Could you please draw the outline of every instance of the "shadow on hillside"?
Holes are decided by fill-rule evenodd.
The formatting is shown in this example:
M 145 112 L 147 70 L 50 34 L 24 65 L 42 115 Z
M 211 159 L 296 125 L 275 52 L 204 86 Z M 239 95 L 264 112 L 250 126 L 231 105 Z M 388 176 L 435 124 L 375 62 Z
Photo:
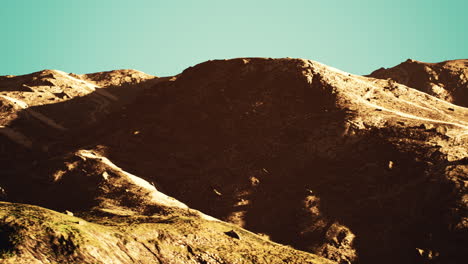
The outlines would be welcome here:
M 118 131 L 106 140 L 111 160 L 126 170 L 156 183 L 162 191 L 203 212 L 222 219 L 232 220 L 233 213 L 239 212 L 238 219 L 249 230 L 269 235 L 272 240 L 306 250 L 315 251 L 325 241 L 340 248 L 340 238 L 326 238 L 328 228 L 335 222 L 348 227 L 356 236 L 355 244 L 361 263 L 412 263 L 419 261 L 417 248 L 432 248 L 442 255 L 448 251 L 448 247 L 436 246 L 437 237 L 447 236 L 443 216 L 444 211 L 454 199 L 451 185 L 443 180 L 444 160 L 437 148 L 424 148 L 416 142 L 424 142 L 428 132 L 423 129 L 392 128 L 352 133 L 348 121 L 353 112 L 335 107 L 336 99 L 317 75 L 312 82 L 316 86 L 311 88 L 297 77 L 271 76 L 266 72 L 256 72 L 246 76 L 236 72 L 236 66 L 225 71 L 230 73 L 207 84 L 198 77 L 217 70 L 215 64 L 186 71 L 175 83 L 167 83 L 147 92 L 122 124 L 131 131 L 140 131 L 138 137 L 126 131 Z M 320 200 L 315 207 L 321 212 L 317 215 L 312 215 L 305 202 L 311 194 Z M 249 112 L 253 106 L 260 105 L 256 113 Z M 403 139 L 398 145 L 390 140 Z
M 40 146 L 20 159 L 14 158 L 18 150 L 7 143 L 1 146 L 7 151 L 1 154 L 11 177 L 1 177 L 0 185 L 8 188 L 14 201 L 37 204 L 47 207 L 51 199 L 61 199 L 54 202 L 56 207 L 65 207 L 77 202 L 67 197 L 57 197 L 55 193 L 46 193 L 48 172 L 52 171 L 50 158 L 88 146 L 105 145 L 109 159 L 125 170 L 155 183 L 160 190 L 205 213 L 226 220 L 235 212 L 242 211 L 241 219 L 249 230 L 269 235 L 273 241 L 288 244 L 301 249 L 313 251 L 326 241 L 326 233 L 331 224 L 336 222 L 349 228 L 356 236 L 355 244 L 361 263 L 414 263 L 418 261 L 416 248 L 433 248 L 443 255 L 447 249 L 437 244 L 436 240 L 447 235 L 443 223 L 444 210 L 452 200 L 451 186 L 443 182 L 443 171 L 446 165 L 437 149 L 422 149 L 408 140 L 400 145 L 389 142 L 391 138 L 403 139 L 416 137 L 423 141 L 426 134 L 423 130 L 386 129 L 352 133 L 348 121 L 353 112 L 336 107 L 336 99 L 319 76 L 315 76 L 311 87 L 297 76 L 269 75 L 268 70 L 246 74 L 235 72 L 238 66 L 235 60 L 225 77 L 207 84 L 199 78 L 218 70 L 215 63 L 187 70 L 176 82 L 164 82 L 144 92 L 130 108 L 112 113 L 98 113 L 99 124 L 80 126 L 89 115 L 89 111 L 101 95 L 93 94 L 58 104 L 33 107 L 34 111 L 44 114 L 65 126 L 67 131 L 56 131 L 24 113 L 10 125 L 36 140 Z M 71 184 L 67 187 L 74 199 L 86 191 Z M 107 88 L 112 94 L 119 94 L 118 88 Z M 310 204 L 305 203 L 310 196 L 318 198 Z M 59 157 L 52 166 L 63 166 Z
M 414 263 L 418 261 L 416 248 L 431 248 L 444 230 L 444 209 L 449 208 L 455 198 L 451 192 L 452 188 L 448 182 L 444 183 L 443 168 L 435 168 L 426 160 L 416 160 L 414 154 L 416 146 L 407 145 L 408 149 L 397 149 L 386 140 L 392 134 L 384 130 L 371 132 L 349 139 L 343 139 L 342 143 L 333 149 L 335 157 L 331 158 L 319 157 L 312 152 L 299 163 L 291 160 L 291 156 L 297 155 L 297 149 L 284 152 L 284 156 L 270 162 L 271 173 L 258 188 L 252 198 L 251 205 L 246 208 L 247 212 L 246 227 L 251 230 L 271 235 L 272 239 L 307 251 L 317 249 L 324 240 L 339 248 L 342 242 L 339 237 L 329 238 L 326 233 L 334 222 L 348 227 L 356 236 L 355 245 L 361 263 Z M 437 153 L 428 149 L 418 149 L 422 153 Z M 307 204 L 307 197 L 312 197 L 312 204 Z M 444 249 L 433 249 L 442 254 Z
M 58 103 L 30 107 L 17 113 L 17 118 L 13 120 L 4 128 L 19 134 L 32 142 L 30 147 L 15 143 L 11 138 L 0 132 L 0 186 L 5 190 L 7 199 L 13 201 L 41 205 L 47 207 L 48 195 L 58 200 L 63 199 L 64 204 L 73 202 L 69 199 L 59 198 L 48 192 L 54 170 L 64 167 L 62 156 L 87 146 L 94 146 L 108 131 L 102 126 L 110 116 L 114 118 L 112 122 L 119 122 L 119 115 L 125 114 L 120 112 L 140 94 L 146 88 L 167 78 L 155 78 L 138 83 L 116 86 L 103 87 L 102 90 L 118 98 L 118 100 L 113 100 L 103 94 L 99 90 L 82 97 L 78 97 Z M 48 122 L 57 124 L 65 129 L 59 129 Z M 75 191 L 82 189 L 77 187 Z M 0 193 L 0 199 L 4 199 Z

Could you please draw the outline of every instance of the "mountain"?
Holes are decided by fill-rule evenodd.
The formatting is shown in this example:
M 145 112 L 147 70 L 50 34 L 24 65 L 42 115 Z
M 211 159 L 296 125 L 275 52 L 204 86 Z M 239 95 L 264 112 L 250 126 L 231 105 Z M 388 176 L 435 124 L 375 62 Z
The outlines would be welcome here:
M 189 68 L 177 76 L 161 78 L 140 74 L 140 81 L 127 81 L 131 71 L 114 72 L 122 82 L 109 81 L 108 73 L 65 77 L 79 86 L 89 83 L 102 87 L 87 94 L 71 96 L 64 101 L 21 108 L 13 100 L 23 101 L 32 91 L 10 91 L 12 85 L 3 85 L 4 80 L 29 80 L 29 76 L 1 77 L 0 84 L 6 103 L 1 109 L 3 129 L 5 135 L 0 141 L 3 175 L 0 180 L 6 210 L 19 208 L 48 217 L 60 227 L 64 221 L 84 221 L 77 232 L 89 234 L 88 225 L 110 226 L 106 231 L 91 231 L 94 237 L 105 238 L 111 229 L 138 237 L 139 232 L 149 233 L 144 237 L 165 244 L 177 257 L 180 248 L 176 242 L 179 238 L 189 254 L 188 263 L 236 263 L 231 256 L 243 256 L 237 263 L 305 263 L 327 263 L 316 255 L 341 263 L 457 263 L 466 258 L 467 235 L 468 109 L 391 80 L 352 75 L 314 61 L 294 59 L 241 58 L 228 60 L 209 61 Z M 45 252 L 34 258 L 41 264 L 44 260 L 93 262 L 85 256 L 95 256 L 97 262 L 110 262 L 95 255 L 86 241 L 64 260 L 62 253 Z M 152 248 L 143 250 L 145 242 L 128 248 L 116 249 L 116 255 L 135 251 L 132 261 L 152 252 L 164 263 L 184 263 L 181 259 L 165 259 L 166 254 Z M 26 261 L 34 245 L 30 243 L 3 243 L 14 261 Z M 142 227 L 153 223 L 156 230 L 166 227 L 196 235 L 199 239 L 182 238 L 178 232 L 167 241 L 152 233 Z M 70 211 L 82 219 L 69 218 L 42 208 L 17 203 L 38 205 L 59 212 Z M 94 96 L 110 102 L 102 112 Z M 190 229 L 191 222 L 207 228 L 200 231 Z M 29 213 L 16 216 L 16 223 L 30 217 Z M 217 255 L 209 261 L 189 251 L 204 255 Z M 119 235 L 114 244 L 130 239 Z M 136 222 L 135 233 L 126 230 Z M 122 263 L 133 263 L 112 255 Z M 282 247 L 269 240 L 292 246 Z M 175 218 L 174 222 L 166 223 L 166 218 Z M 55 126 L 43 121 L 54 120 Z M 2 230 L 13 230 L 8 225 Z M 30 229 L 33 234 L 41 230 Z
M 390 69 L 381 68 L 375 71 L 368 76 L 383 79 L 390 79 L 397 82 L 419 90 L 439 98 L 461 106 L 468 107 L 468 59 L 446 61 L 439 63 L 425 63 L 410 59 Z
M 1 107 L 0 148 L 1 158 L 0 203 L 0 263 L 215 263 L 334 263 L 323 258 L 272 242 L 264 235 L 257 235 L 199 212 L 157 190 L 153 184 L 123 170 L 110 161 L 97 150 L 81 149 L 100 135 L 97 131 L 105 120 L 114 112 L 124 110 L 142 91 L 167 78 L 159 78 L 132 70 L 123 70 L 82 75 L 69 74 L 54 70 L 47 70 L 23 76 L 4 76 L 0 78 Z

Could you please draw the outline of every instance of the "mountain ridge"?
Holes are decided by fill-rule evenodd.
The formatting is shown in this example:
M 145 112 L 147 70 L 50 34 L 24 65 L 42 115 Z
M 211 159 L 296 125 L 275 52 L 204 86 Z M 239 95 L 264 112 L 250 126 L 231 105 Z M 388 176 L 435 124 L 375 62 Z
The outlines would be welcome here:
M 427 63 L 408 59 L 408 60 L 396 66 L 388 69 L 381 68 L 371 73 L 369 77 L 382 78 L 386 79 L 389 78 L 397 82 L 417 89 L 439 98 L 464 107 L 468 107 L 468 59 L 450 60 L 437 63 Z
M 38 128 L 44 129 L 44 123 L 23 109 L 1 110 L 5 129 L 19 132 L 33 143 L 24 150 L 2 138 L 2 160 L 11 176 L 2 178 L 0 184 L 10 202 L 33 203 L 60 211 L 66 209 L 85 214 L 102 212 L 131 218 L 148 213 L 178 212 L 176 207 L 157 205 L 147 199 L 147 192 L 133 186 L 130 175 L 143 179 L 159 190 L 189 206 L 189 212 L 198 210 L 219 219 L 231 222 L 256 233 L 266 234 L 274 241 L 323 256 L 339 263 L 413 263 L 417 261 L 445 263 L 462 258 L 467 226 L 463 223 L 467 206 L 463 198 L 466 193 L 465 178 L 467 166 L 468 109 L 447 102 L 393 81 L 353 75 L 313 61 L 301 59 L 240 58 L 205 62 L 187 69 L 177 76 L 158 78 L 142 75 L 140 82 L 133 80 L 125 87 L 127 72 L 109 80 L 106 74 L 84 75 L 85 83 L 64 77 L 80 88 L 89 80 L 103 83 L 110 95 L 94 94 L 77 97 L 54 104 L 34 105 L 31 110 L 54 120 L 70 130 L 45 129 L 45 133 L 36 133 Z M 69 113 L 62 111 L 70 105 L 75 109 L 91 109 L 78 114 L 76 121 L 71 122 Z M 101 114 L 97 102 L 108 102 L 107 111 Z M 111 97 L 125 98 L 131 92 L 131 98 L 122 104 Z M 0 94 L 13 98 L 27 92 L 3 94 L 0 88 Z M 19 170 L 20 164 L 32 161 L 34 165 Z M 90 114 L 96 113 L 95 120 L 87 121 Z M 17 184 L 23 181 L 31 182 L 28 187 Z M 432 224 L 423 222 L 428 217 L 433 218 Z

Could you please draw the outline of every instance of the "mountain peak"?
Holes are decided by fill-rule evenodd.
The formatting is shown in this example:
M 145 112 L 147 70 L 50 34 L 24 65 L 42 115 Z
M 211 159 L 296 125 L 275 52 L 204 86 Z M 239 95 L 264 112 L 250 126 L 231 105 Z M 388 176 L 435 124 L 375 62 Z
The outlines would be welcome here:
M 452 60 L 436 63 L 428 63 L 411 60 L 406 61 L 392 68 L 386 69 L 382 68 L 373 72 L 368 76 L 381 79 L 391 79 L 397 82 L 424 92 L 446 101 L 463 106 L 468 106 L 468 59 L 461 59 L 459 60 Z

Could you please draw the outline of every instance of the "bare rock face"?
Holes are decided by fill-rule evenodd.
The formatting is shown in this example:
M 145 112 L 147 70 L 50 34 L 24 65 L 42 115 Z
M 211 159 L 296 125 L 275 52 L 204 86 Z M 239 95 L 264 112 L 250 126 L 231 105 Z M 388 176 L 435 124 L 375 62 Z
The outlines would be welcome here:
M 408 60 L 392 68 L 386 69 L 382 68 L 373 72 L 369 76 L 374 78 L 385 79 L 389 78 L 399 83 L 419 90 L 452 103 L 466 107 L 468 106 L 468 59 L 462 60 L 455 60 L 438 63 L 426 63 L 413 60 Z
M 115 97 L 146 84 L 134 98 L 91 122 L 80 121 L 79 130 L 70 129 L 63 111 L 74 100 L 62 101 L 64 109 L 51 104 L 29 107 L 67 129 L 57 132 L 61 137 L 52 137 L 50 133 L 31 133 L 37 118 L 14 105 L 9 98 L 19 100 L 21 95 L 32 91 L 18 91 L 16 97 L 8 94 L 0 108 L 5 130 L 13 134 L 2 138 L 6 172 L 0 180 L 3 200 L 33 204 L 60 211 L 68 210 L 92 223 L 124 227 L 123 231 L 158 243 L 129 244 L 141 255 L 160 258 L 163 251 L 154 246 L 164 244 L 165 254 L 175 254 L 175 259 L 158 259 L 162 263 L 183 263 L 173 245 L 182 245 L 190 261 L 197 263 L 319 263 L 324 260 L 308 253 L 299 253 L 289 248 L 269 248 L 262 252 L 253 251 L 265 238 L 325 257 L 338 263 L 457 263 L 465 259 L 464 249 L 468 246 L 467 202 L 468 144 L 468 109 L 442 100 L 394 81 L 355 76 L 310 60 L 245 58 L 206 62 L 190 68 L 177 76 L 149 81 L 135 81 L 134 72 L 115 74 L 102 73 L 71 77 L 102 86 L 115 86 L 117 90 L 103 89 Z M 160 236 L 143 229 L 134 234 L 121 222 L 151 223 L 151 219 L 168 215 L 189 220 L 191 227 L 197 221 L 221 223 L 218 219 L 233 222 L 224 228 L 207 225 L 207 230 L 221 230 L 216 235 L 203 231 L 192 238 L 157 230 Z M 126 251 L 132 260 L 138 259 L 125 244 L 116 249 L 117 255 Z M 167 225 L 195 232 L 178 220 L 171 224 L 161 220 Z M 92 254 L 87 245 L 87 250 L 70 251 L 72 255 Z M 121 264 L 132 262 L 112 254 L 111 258 L 121 259 Z M 232 252 L 241 252 L 242 259 L 232 258 Z M 82 99 L 97 97 L 97 90 Z M 8 151 L 17 151 L 14 159 L 8 156 Z M 118 89 L 130 80 L 133 85 Z M 275 259 L 262 257 L 265 251 Z M 60 111 L 64 119 L 54 118 Z M 231 241 L 238 247 L 227 244 L 224 239 Z M 207 242 L 216 252 L 206 249 Z M 261 235 L 254 235 L 241 227 Z M 28 182 L 27 187 L 17 182 Z M 34 256 L 41 261 L 45 256 Z

